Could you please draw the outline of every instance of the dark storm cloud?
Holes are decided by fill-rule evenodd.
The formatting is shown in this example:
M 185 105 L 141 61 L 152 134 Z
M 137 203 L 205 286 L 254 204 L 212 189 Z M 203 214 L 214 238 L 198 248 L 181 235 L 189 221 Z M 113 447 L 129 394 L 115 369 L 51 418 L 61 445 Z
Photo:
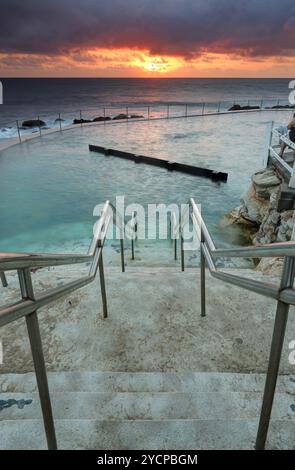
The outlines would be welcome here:
M 123 47 L 146 49 L 155 54 L 181 55 L 189 59 L 205 51 L 238 53 L 246 56 L 291 55 L 295 52 L 295 0 L 110 0 L 0 0 L 0 51 L 5 52 L 40 53 L 52 55 L 63 53 L 76 48 L 81 49 L 96 47 L 118 48 Z

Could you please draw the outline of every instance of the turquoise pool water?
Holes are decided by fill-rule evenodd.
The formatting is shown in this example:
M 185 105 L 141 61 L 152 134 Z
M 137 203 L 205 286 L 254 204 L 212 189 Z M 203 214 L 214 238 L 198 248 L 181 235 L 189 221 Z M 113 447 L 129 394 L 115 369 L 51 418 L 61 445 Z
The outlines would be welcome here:
M 134 122 L 79 128 L 46 136 L 10 148 L 0 153 L 0 251 L 84 251 L 90 240 L 95 219 L 92 214 L 95 205 L 109 199 L 113 202 L 116 195 L 125 196 L 126 204 L 133 203 L 185 203 L 191 196 L 202 205 L 202 213 L 215 239 L 220 245 L 239 244 L 244 241 L 234 232 L 228 232 L 220 226 L 220 220 L 225 213 L 239 204 L 239 198 L 248 187 L 251 174 L 261 168 L 265 150 L 265 132 L 268 121 L 273 118 L 279 125 L 290 117 L 284 112 L 246 114 L 141 122 Z M 162 169 L 89 152 L 88 147 L 90 143 L 161 157 L 228 172 L 228 183 L 215 183 L 208 179 L 190 176 Z M 148 256 L 156 262 L 165 262 L 167 242 L 146 242 L 141 241 L 138 246 L 139 257 Z M 116 255 L 117 243 L 108 242 Z M 154 245 L 152 256 L 150 248 L 151 243 Z

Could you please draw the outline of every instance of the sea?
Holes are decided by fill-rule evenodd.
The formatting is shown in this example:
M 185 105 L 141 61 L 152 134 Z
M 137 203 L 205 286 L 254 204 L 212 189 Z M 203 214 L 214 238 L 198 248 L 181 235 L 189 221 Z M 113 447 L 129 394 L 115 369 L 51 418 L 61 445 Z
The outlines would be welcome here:
M 0 79 L 3 86 L 3 103 L 0 107 L 0 138 L 11 137 L 16 134 L 16 119 L 21 126 L 23 120 L 41 118 L 50 128 L 59 116 L 69 124 L 76 117 L 91 118 L 104 114 L 113 116 L 129 107 L 129 112 L 138 112 L 145 117 L 148 105 L 151 118 L 166 114 L 168 104 L 170 114 L 184 114 L 186 105 L 189 105 L 189 112 L 198 112 L 204 103 L 207 109 L 215 111 L 219 105 L 222 110 L 227 110 L 233 103 L 268 106 L 272 106 L 278 103 L 287 105 L 290 92 L 289 85 L 290 79 L 207 78 L 4 78 Z
M 277 126 L 286 124 L 294 110 L 250 113 L 215 113 L 216 109 L 227 110 L 234 103 L 244 105 L 261 105 L 265 108 L 288 103 L 290 79 L 100 79 L 3 79 L 4 104 L 0 106 L 0 138 L 4 139 L 17 135 L 16 120 L 22 125 L 23 120 L 41 118 L 48 127 L 69 124 L 82 115 L 84 119 L 104 115 L 113 117 L 125 111 L 146 117 L 148 112 L 151 120 L 139 119 L 115 121 L 95 126 L 74 126 L 66 131 L 39 135 L 38 129 L 21 130 L 21 132 L 36 132 L 36 138 L 0 151 L 0 251 L 29 252 L 87 252 L 95 219 L 94 208 L 108 199 L 115 203 L 116 196 L 124 196 L 127 204 L 183 204 L 192 196 L 202 207 L 202 212 L 211 233 L 218 246 L 242 245 L 248 242 L 244 234 L 223 225 L 223 216 L 239 204 L 241 195 L 247 191 L 253 173 L 264 167 L 266 134 L 271 119 Z M 132 162 L 89 152 L 89 143 L 177 161 L 228 173 L 228 181 L 220 184 L 209 179 L 184 174 L 146 165 L 136 165 Z M 136 259 L 133 263 L 163 266 L 180 263 L 174 260 L 172 246 L 169 240 L 138 240 L 136 244 Z M 118 242 L 109 241 L 108 246 L 107 264 L 119 264 Z M 196 253 L 186 254 L 186 265 L 195 265 L 198 261 Z M 151 119 L 155 117 L 181 116 L 187 111 L 188 117 L 181 119 Z M 203 108 L 213 115 L 189 117 L 195 113 L 201 113 Z M 130 263 L 130 250 L 125 256 Z M 58 116 L 65 121 L 56 122 Z

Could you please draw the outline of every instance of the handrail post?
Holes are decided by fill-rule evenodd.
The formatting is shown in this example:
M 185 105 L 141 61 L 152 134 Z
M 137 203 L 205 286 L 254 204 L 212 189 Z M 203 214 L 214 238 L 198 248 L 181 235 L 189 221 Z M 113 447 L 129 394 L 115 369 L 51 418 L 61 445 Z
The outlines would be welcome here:
M 8 285 L 6 277 L 4 272 L 2 271 L 0 272 L 0 276 L 1 282 L 3 287 L 7 287 Z
M 175 235 L 174 233 L 175 238 L 174 239 L 174 260 L 177 260 L 177 240 Z
M 124 229 L 121 229 L 120 232 L 120 242 L 121 260 L 121 266 L 122 272 L 125 272 L 125 267 L 124 250 Z
M 19 126 L 19 122 L 20 121 L 16 120 L 18 135 L 20 143 L 22 142 L 20 130 Z
M 272 339 L 268 368 L 267 372 L 262 405 L 259 424 L 256 441 L 256 450 L 264 450 L 270 421 L 274 397 L 279 369 L 287 322 L 290 305 L 278 300 Z M 284 263 L 282 277 L 280 286 L 281 290 L 293 287 L 295 268 L 295 259 L 291 257 L 286 257 Z
M 56 450 L 57 446 L 54 423 L 51 403 L 48 385 L 47 375 L 39 326 L 37 311 L 35 311 L 26 316 L 26 322 L 29 338 L 33 360 L 38 388 L 44 424 L 47 442 L 49 450 Z M 28 299 L 35 300 L 30 270 L 27 268 L 18 271 L 19 280 L 23 299 Z
M 185 269 L 184 258 L 184 243 L 182 231 L 180 229 L 180 239 L 181 255 L 181 270 L 183 273 Z
M 201 229 L 201 234 L 200 255 L 200 272 L 201 292 L 201 316 L 204 317 L 206 316 L 206 283 L 205 285 L 206 279 L 206 274 L 205 270 L 206 264 L 205 257 L 202 250 L 203 243 L 205 243 L 205 239 L 202 226 L 201 225 L 200 231 Z
M 134 260 L 135 258 L 134 244 L 134 240 L 132 237 L 131 244 L 131 259 Z
M 107 318 L 108 316 L 107 299 L 106 295 L 105 280 L 104 272 L 103 257 L 103 250 L 99 243 L 98 247 L 99 246 L 101 250 L 99 256 L 99 264 L 98 262 L 99 270 L 100 281 L 101 291 L 102 300 L 103 314 L 103 318 Z
M 132 221 L 134 224 L 134 226 L 132 226 L 133 231 L 132 229 L 131 248 L 131 257 L 133 261 L 135 258 L 135 253 L 134 242 L 136 237 L 137 229 L 137 222 L 135 218 L 135 212 L 133 212 L 132 215 Z

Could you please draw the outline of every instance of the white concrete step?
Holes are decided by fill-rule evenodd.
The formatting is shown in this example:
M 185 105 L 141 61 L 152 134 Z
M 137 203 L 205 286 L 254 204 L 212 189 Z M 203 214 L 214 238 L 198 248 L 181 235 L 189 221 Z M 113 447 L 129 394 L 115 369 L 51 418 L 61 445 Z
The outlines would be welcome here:
M 258 425 L 257 419 L 251 420 L 203 420 L 129 421 L 106 421 L 94 419 L 90 420 L 56 420 L 55 425 L 59 449 L 83 449 L 126 450 L 130 449 L 139 450 L 151 449 L 158 450 L 194 449 L 198 450 L 205 449 L 253 449 Z M 42 420 L 15 420 L 1 422 L 1 432 L 0 449 L 46 449 L 46 443 Z M 294 421 L 285 421 L 275 420 L 271 422 L 267 447 L 271 449 L 294 449 L 294 443 L 295 425 Z
M 200 392 L 194 393 L 172 392 L 147 392 L 109 393 L 103 392 L 99 393 L 89 392 L 51 392 L 51 400 L 55 419 L 90 419 L 115 420 L 154 420 L 187 419 L 215 420 L 224 419 L 230 420 L 235 419 L 254 419 L 259 416 L 261 405 L 261 392 L 231 392 L 227 391 L 222 393 L 218 392 Z M 27 419 L 36 419 L 41 418 L 41 411 L 38 394 L 34 392 L 29 393 L 0 393 L 0 420 Z M 295 420 L 295 396 L 277 392 L 272 414 L 273 419 L 286 420 Z
M 95 282 L 84 288 L 71 294 L 64 299 L 40 310 L 39 319 L 46 363 L 49 371 L 81 371 L 180 372 L 201 371 L 218 372 L 262 373 L 266 371 L 276 308 L 275 301 L 218 281 L 207 275 L 207 317 L 200 317 L 200 285 L 199 270 L 188 270 L 182 273 L 174 269 L 134 269 L 122 273 L 115 269 L 106 269 L 106 286 L 108 299 L 109 317 L 103 320 L 99 283 Z M 22 319 L 0 329 L 3 346 L 3 363 L 0 367 L 0 372 L 31 372 L 33 368 L 25 321 Z M 85 269 L 71 269 L 42 270 L 33 274 L 34 287 L 37 293 L 75 279 L 84 273 Z M 291 311 L 286 334 L 280 370 L 281 374 L 294 373 L 294 367 L 288 360 L 290 353 L 289 344 L 295 337 L 294 306 Z M 16 273 L 8 273 L 9 288 L 1 290 L 1 305 L 21 297 Z M 273 283 L 272 277 L 256 273 L 257 278 Z M 254 276 L 247 270 L 238 270 L 237 275 Z
M 224 392 L 228 391 L 235 392 L 263 392 L 266 374 L 253 374 L 206 372 L 120 372 L 73 371 L 61 372 L 48 372 L 48 382 L 52 392 L 135 392 Z M 34 372 L 23 373 L 0 374 L 0 393 L 37 392 L 36 380 Z M 284 393 L 290 393 L 295 395 L 295 375 L 285 375 L 278 378 L 277 391 Z

